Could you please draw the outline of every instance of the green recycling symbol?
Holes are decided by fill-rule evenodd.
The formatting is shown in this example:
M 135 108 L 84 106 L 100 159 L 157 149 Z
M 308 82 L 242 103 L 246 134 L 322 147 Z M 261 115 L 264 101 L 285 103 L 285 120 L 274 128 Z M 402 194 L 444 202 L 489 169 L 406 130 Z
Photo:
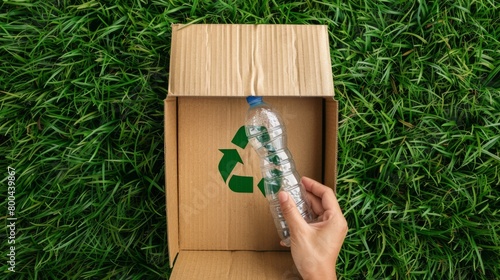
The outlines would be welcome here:
M 223 155 L 218 165 L 218 169 L 224 181 L 232 191 L 240 193 L 253 193 L 254 187 L 254 178 L 251 176 L 244 176 L 232 174 L 233 169 L 235 168 L 238 163 L 244 164 L 242 159 L 239 154 L 237 149 L 219 149 L 223 154 Z M 245 132 L 245 126 L 241 126 L 236 133 L 231 142 L 238 147 L 242 149 L 245 149 L 248 143 L 248 139 Z M 259 189 L 265 197 L 264 182 L 262 178 L 257 185 Z

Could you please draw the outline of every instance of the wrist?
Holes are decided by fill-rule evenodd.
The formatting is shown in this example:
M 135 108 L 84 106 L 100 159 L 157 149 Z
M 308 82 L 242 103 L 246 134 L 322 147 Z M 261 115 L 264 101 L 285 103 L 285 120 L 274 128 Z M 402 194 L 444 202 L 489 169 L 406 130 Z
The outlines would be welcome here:
M 331 269 L 324 267 L 324 268 L 317 270 L 314 271 L 316 272 L 311 273 L 308 275 L 304 275 L 303 278 L 305 280 L 336 280 L 337 278 L 335 268 Z

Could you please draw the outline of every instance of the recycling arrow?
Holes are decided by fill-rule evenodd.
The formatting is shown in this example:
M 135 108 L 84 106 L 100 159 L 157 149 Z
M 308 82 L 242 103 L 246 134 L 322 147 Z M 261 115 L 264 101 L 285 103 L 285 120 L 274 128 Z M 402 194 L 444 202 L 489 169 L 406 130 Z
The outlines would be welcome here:
M 238 162 L 243 163 L 242 159 L 239 155 L 237 150 L 233 149 L 220 149 L 220 151 L 224 154 L 222 158 L 219 163 L 218 168 L 221 175 L 225 183 L 227 179 L 234 168 Z
M 234 175 L 230 178 L 229 184 L 229 188 L 235 192 L 248 193 L 252 193 L 253 191 L 253 177 Z
M 257 185 L 259 189 L 265 197 L 264 181 L 264 179 L 261 179 L 258 184 L 259 185 Z
M 240 193 L 252 193 L 254 188 L 254 181 L 252 176 L 243 176 L 234 174 L 230 175 L 238 163 L 244 164 L 242 159 L 239 154 L 237 149 L 218 149 L 224 154 L 218 164 L 218 169 L 221 175 L 223 180 L 228 186 L 232 191 Z M 236 133 L 231 142 L 238 147 L 244 150 L 248 144 L 248 139 L 245 130 L 245 126 L 241 126 Z M 264 180 L 265 179 L 261 179 L 257 185 L 258 188 L 265 197 Z
M 248 139 L 246 135 L 245 128 L 245 126 L 243 126 L 239 128 L 237 132 L 233 138 L 231 142 L 241 148 L 244 149 L 248 143 Z

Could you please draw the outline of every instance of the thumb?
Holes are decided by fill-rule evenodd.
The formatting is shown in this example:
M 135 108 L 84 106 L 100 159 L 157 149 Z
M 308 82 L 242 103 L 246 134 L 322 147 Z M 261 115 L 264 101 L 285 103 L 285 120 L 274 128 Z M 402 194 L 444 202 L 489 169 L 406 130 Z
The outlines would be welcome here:
M 288 193 L 284 191 L 280 191 L 278 194 L 278 197 L 282 214 L 289 228 L 292 233 L 296 231 L 301 227 L 308 225 L 304 219 L 300 214 L 296 206 L 295 202 Z

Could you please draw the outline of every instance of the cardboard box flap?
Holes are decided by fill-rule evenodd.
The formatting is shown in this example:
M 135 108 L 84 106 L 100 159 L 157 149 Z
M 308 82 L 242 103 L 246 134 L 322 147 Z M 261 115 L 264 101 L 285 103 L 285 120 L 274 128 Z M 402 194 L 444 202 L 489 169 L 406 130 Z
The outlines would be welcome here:
M 332 188 L 336 192 L 337 173 L 337 169 L 338 133 L 338 102 L 335 100 L 331 100 L 325 99 L 325 120 L 324 131 L 325 135 L 324 140 L 324 152 L 323 150 L 324 158 L 323 183 Z
M 263 252 L 241 251 L 183 251 L 179 253 L 175 268 L 170 278 L 173 279 L 215 279 L 219 280 L 230 279 L 260 279 L 264 280 L 271 279 L 301 279 L 289 252 Z
M 333 97 L 334 93 L 327 27 L 315 25 L 220 25 L 216 24 L 182 25 L 172 25 L 172 40 L 169 85 L 169 96 L 237 96 L 242 97 L 251 95 L 270 96 L 322 96 Z
M 166 207 L 167 219 L 168 245 L 170 266 L 173 266 L 175 256 L 176 256 L 179 251 L 179 246 L 178 225 L 179 221 L 178 198 L 178 171 L 177 160 L 178 156 L 177 145 L 177 102 L 176 98 L 170 98 L 164 102 L 165 120 L 165 133 L 165 172 L 166 186 L 171 186 L 166 189 Z

